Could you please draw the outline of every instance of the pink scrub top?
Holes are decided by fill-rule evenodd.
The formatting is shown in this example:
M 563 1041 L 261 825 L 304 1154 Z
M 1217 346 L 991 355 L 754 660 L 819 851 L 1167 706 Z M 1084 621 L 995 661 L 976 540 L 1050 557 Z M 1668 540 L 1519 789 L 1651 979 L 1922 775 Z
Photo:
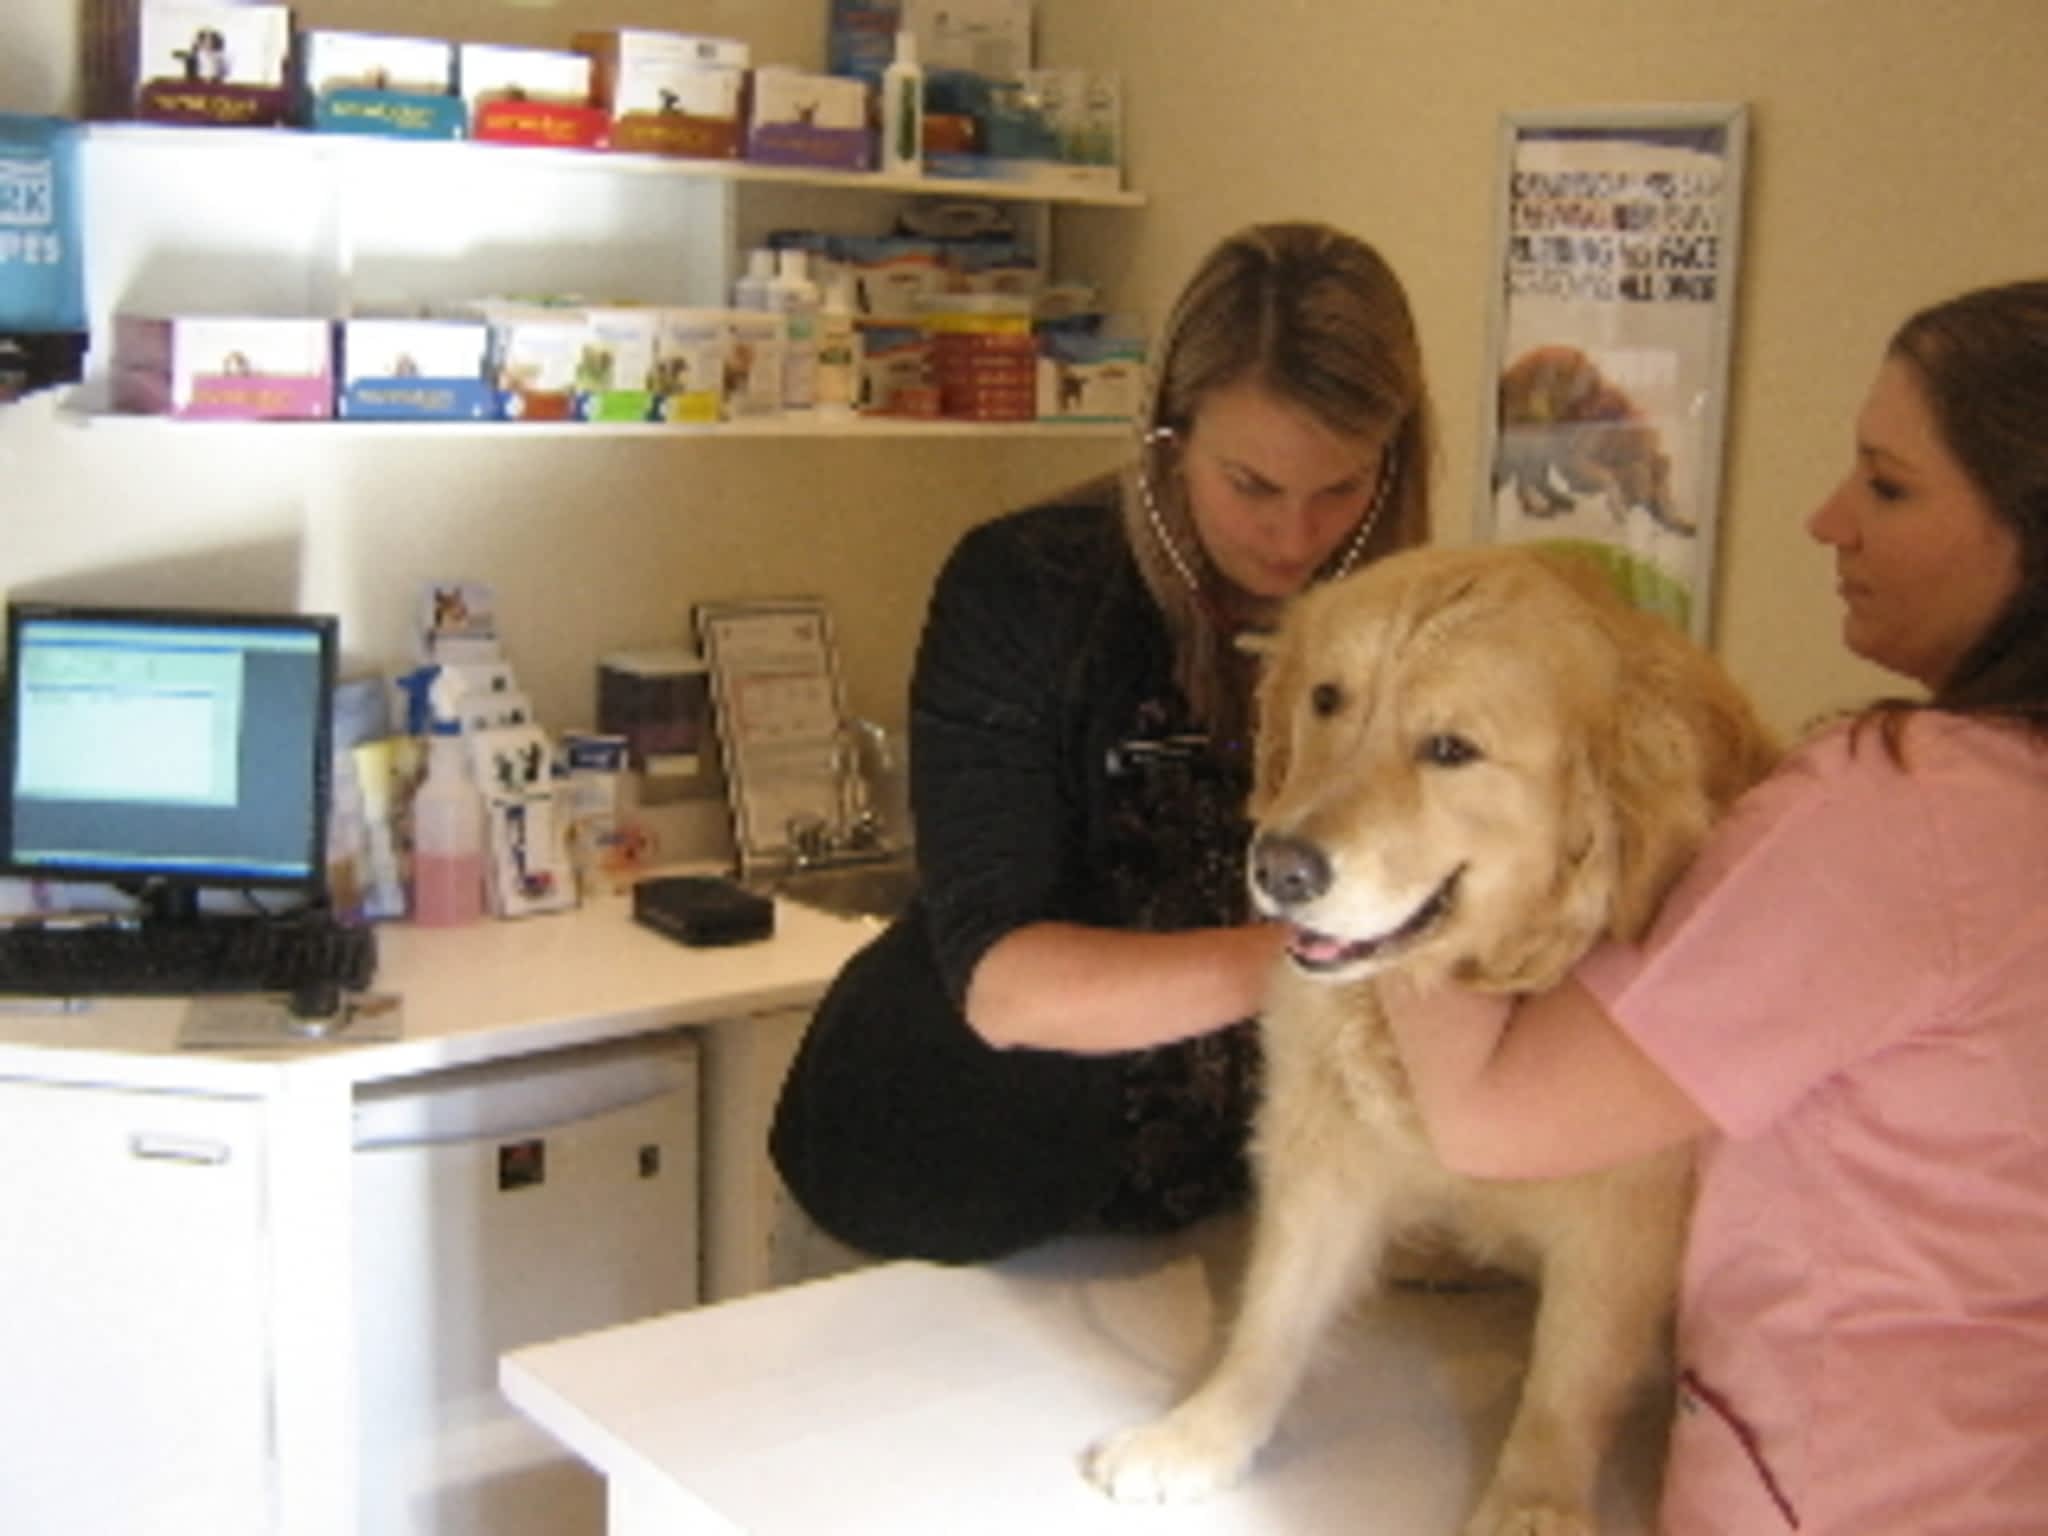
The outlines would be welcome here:
M 2048 753 L 2014 730 L 1927 714 L 1907 726 L 1905 771 L 1893 765 L 1876 730 L 1827 730 L 1735 808 L 1667 903 L 1643 948 L 1601 950 L 1578 973 L 1629 1033 L 1718 1124 L 1706 1146 L 1679 1307 L 1680 1390 L 1661 1520 L 1666 1536 L 1770 1536 L 1770 1532 L 2002 1536 L 2048 1532 Z

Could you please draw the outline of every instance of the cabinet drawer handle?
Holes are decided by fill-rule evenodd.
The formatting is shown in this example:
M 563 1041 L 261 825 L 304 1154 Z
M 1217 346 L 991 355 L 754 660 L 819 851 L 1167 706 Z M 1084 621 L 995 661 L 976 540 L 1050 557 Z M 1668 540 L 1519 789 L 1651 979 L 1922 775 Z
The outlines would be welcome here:
M 143 1132 L 132 1135 L 129 1143 L 131 1155 L 141 1160 L 174 1162 L 194 1165 L 213 1166 L 227 1163 L 232 1152 L 228 1144 L 220 1141 L 158 1133 Z

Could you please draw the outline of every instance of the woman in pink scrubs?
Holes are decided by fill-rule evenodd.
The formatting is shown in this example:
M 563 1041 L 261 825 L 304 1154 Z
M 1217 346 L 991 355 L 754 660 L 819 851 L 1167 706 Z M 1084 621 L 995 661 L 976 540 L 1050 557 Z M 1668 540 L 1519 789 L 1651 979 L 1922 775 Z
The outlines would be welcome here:
M 1816 734 L 1724 820 L 1640 947 L 1605 946 L 1554 991 L 1516 1003 L 1452 989 L 1402 1003 L 1393 1021 L 1434 1139 L 1448 1163 L 1476 1176 L 1542 1177 L 1584 1170 L 1699 1136 L 1701 1180 L 1678 1312 L 1679 1391 L 1661 1523 L 1668 1536 L 1768 1536 L 1771 1532 L 2001 1536 L 2048 1530 L 2048 280 L 1978 290 L 1914 315 L 1893 337 L 1856 422 L 1853 465 L 1807 526 L 1835 557 L 1848 648 L 1925 689 L 1925 698 L 1879 703 Z

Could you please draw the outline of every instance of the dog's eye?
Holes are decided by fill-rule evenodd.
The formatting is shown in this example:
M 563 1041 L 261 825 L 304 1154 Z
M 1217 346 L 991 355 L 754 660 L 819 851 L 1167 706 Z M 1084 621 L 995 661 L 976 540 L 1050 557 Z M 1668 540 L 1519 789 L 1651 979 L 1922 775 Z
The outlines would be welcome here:
M 1437 733 L 1424 738 L 1417 751 L 1418 760 L 1434 766 L 1452 768 L 1463 766 L 1479 759 L 1482 755 L 1478 747 L 1465 737 L 1450 733 Z
M 1326 718 L 1337 713 L 1343 704 L 1343 694 L 1335 683 L 1324 682 L 1315 685 L 1310 694 L 1310 705 L 1315 715 Z

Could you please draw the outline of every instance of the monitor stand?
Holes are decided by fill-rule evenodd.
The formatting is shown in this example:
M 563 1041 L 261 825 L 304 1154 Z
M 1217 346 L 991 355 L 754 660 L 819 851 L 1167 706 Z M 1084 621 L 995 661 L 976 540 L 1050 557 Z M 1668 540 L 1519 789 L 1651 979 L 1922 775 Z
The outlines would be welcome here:
M 200 920 L 198 888 L 158 879 L 116 882 L 117 888 L 136 900 L 141 919 L 148 925 L 186 925 Z

